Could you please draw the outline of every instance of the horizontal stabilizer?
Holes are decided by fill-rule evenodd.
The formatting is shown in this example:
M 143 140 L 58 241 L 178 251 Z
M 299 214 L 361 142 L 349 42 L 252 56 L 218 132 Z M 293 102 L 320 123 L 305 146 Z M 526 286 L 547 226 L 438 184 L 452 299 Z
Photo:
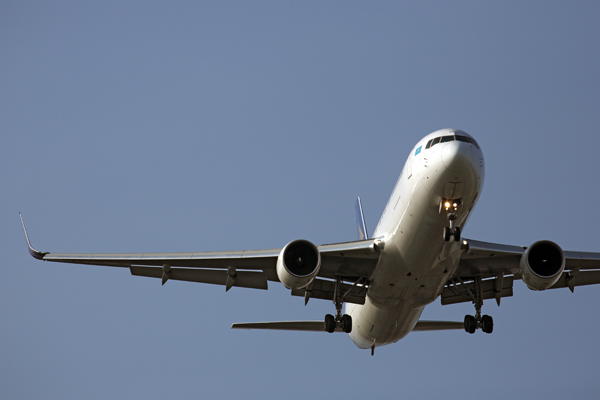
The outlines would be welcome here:
M 231 329 L 246 329 L 277 330 L 300 331 L 321 332 L 325 332 L 324 321 L 280 321 L 276 322 L 237 323 L 232 325 Z M 464 322 L 442 321 L 418 321 L 412 331 L 429 331 L 452 330 L 460 330 L 464 329 Z M 341 328 L 336 327 L 336 332 L 343 332 Z
M 464 330 L 464 322 L 444 321 L 418 321 L 415 327 L 413 328 L 412 332 L 423 331 L 429 331 L 452 330 Z
M 280 330 L 299 331 L 322 332 L 326 332 L 325 330 L 324 321 L 279 321 L 277 322 L 268 322 L 246 323 L 236 323 L 231 326 L 232 329 L 243 329 Z M 336 327 L 336 332 L 342 332 L 341 328 Z

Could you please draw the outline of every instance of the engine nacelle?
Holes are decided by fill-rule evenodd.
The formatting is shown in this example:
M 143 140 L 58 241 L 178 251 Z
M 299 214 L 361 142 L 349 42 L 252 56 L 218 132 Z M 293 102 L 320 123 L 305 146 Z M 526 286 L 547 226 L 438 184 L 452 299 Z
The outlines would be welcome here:
M 287 244 L 281 251 L 278 257 L 276 270 L 279 279 L 287 289 L 300 289 L 309 285 L 316 276 L 319 271 L 321 264 L 321 259 L 320 252 L 314 244 L 306 240 L 296 240 Z
M 560 277 L 565 267 L 565 257 L 561 248 L 553 242 L 544 240 L 536 242 L 528 248 L 522 256 L 520 263 L 520 268 L 523 282 L 532 290 L 543 290 L 547 289 L 556 283 Z

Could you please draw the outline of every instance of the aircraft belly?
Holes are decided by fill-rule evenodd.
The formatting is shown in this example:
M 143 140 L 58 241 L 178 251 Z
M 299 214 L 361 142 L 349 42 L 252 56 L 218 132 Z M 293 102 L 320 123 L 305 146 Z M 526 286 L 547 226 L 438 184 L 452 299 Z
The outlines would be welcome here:
M 440 194 L 445 188 L 446 182 L 437 183 L 424 183 L 414 190 L 411 197 L 411 202 L 407 205 L 393 230 L 386 237 L 385 246 L 374 274 L 368 296 L 375 305 L 384 308 L 394 308 L 399 301 L 408 302 L 417 307 L 432 303 L 440 293 L 447 280 L 457 267 L 460 256 L 460 242 L 443 240 L 443 229 L 448 223 L 445 213 L 439 213 Z M 458 217 L 457 223 L 461 227 L 466 221 L 467 211 Z
M 369 348 L 394 343 L 406 336 L 415 326 L 423 310 L 424 307 L 414 308 L 405 302 L 399 303 L 395 308 L 384 309 L 380 308 L 375 305 L 367 298 L 365 304 L 353 307 L 352 310 L 345 310 L 353 317 L 353 328 L 350 336 L 354 343 L 360 348 Z
M 350 335 L 358 347 L 365 348 L 393 343 L 404 337 L 413 329 L 425 306 L 439 297 L 447 281 L 457 268 L 460 257 L 461 242 L 443 240 L 443 230 L 449 223 L 445 212 L 440 212 L 440 200 L 450 192 L 461 195 L 463 206 L 457 216 L 456 226 L 463 227 L 477 199 L 481 186 L 481 177 L 471 171 L 460 174 L 444 171 L 439 172 L 431 169 L 413 177 L 413 183 L 408 180 L 399 188 L 398 200 L 390 203 L 395 209 L 385 212 L 374 236 L 382 236 L 386 243 L 373 276 L 365 304 L 361 306 L 355 305 L 348 308 L 353 318 L 353 329 Z

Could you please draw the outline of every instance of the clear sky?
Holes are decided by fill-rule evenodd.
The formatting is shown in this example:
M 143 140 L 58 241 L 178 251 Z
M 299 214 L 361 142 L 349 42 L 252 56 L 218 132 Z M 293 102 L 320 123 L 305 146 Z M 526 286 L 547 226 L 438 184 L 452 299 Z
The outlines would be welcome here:
M 301 237 L 318 244 L 355 240 L 354 205 L 357 194 L 362 198 L 367 224 L 372 233 L 411 147 L 424 135 L 446 126 L 465 130 L 477 139 L 487 160 L 484 192 L 463 234 L 468 238 L 526 246 L 540 239 L 552 239 L 568 250 L 600 251 L 599 173 L 600 79 L 600 3 L 591 1 L 415 2 L 153 2 L 5 1 L 0 4 L 0 237 L 3 258 L 0 282 L 0 397 L 8 399 L 223 398 L 436 398 L 596 398 L 599 389 L 600 351 L 600 286 L 534 293 L 516 281 L 513 298 L 486 302 L 483 311 L 495 317 L 494 333 L 437 332 L 413 333 L 394 345 L 378 348 L 373 358 L 343 334 L 231 331 L 231 322 L 318 319 L 335 310 L 330 302 L 292 298 L 284 287 L 272 283 L 269 291 L 212 286 L 134 277 L 125 269 L 43 263 L 28 256 L 18 216 L 22 211 L 36 249 L 54 252 L 131 252 L 198 251 L 276 248 Z M 426 308 L 423 319 L 461 320 L 474 309 L 468 304 L 441 307 L 439 301 Z

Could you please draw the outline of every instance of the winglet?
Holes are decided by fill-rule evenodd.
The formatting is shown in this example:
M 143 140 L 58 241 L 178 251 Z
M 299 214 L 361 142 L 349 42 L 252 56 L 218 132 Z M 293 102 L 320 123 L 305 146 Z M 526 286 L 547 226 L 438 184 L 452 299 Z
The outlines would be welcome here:
M 356 215 L 356 219 L 358 231 L 358 236 L 359 240 L 364 240 L 368 239 L 368 235 L 364 218 L 360 197 L 357 197 L 356 206 L 355 204 Z
M 22 224 L 26 240 L 28 245 L 29 253 L 35 258 L 41 260 L 43 260 L 44 256 L 49 253 L 45 252 L 40 252 L 36 250 L 31 246 L 25 226 L 23 220 L 21 213 L 19 211 L 19 214 Z

